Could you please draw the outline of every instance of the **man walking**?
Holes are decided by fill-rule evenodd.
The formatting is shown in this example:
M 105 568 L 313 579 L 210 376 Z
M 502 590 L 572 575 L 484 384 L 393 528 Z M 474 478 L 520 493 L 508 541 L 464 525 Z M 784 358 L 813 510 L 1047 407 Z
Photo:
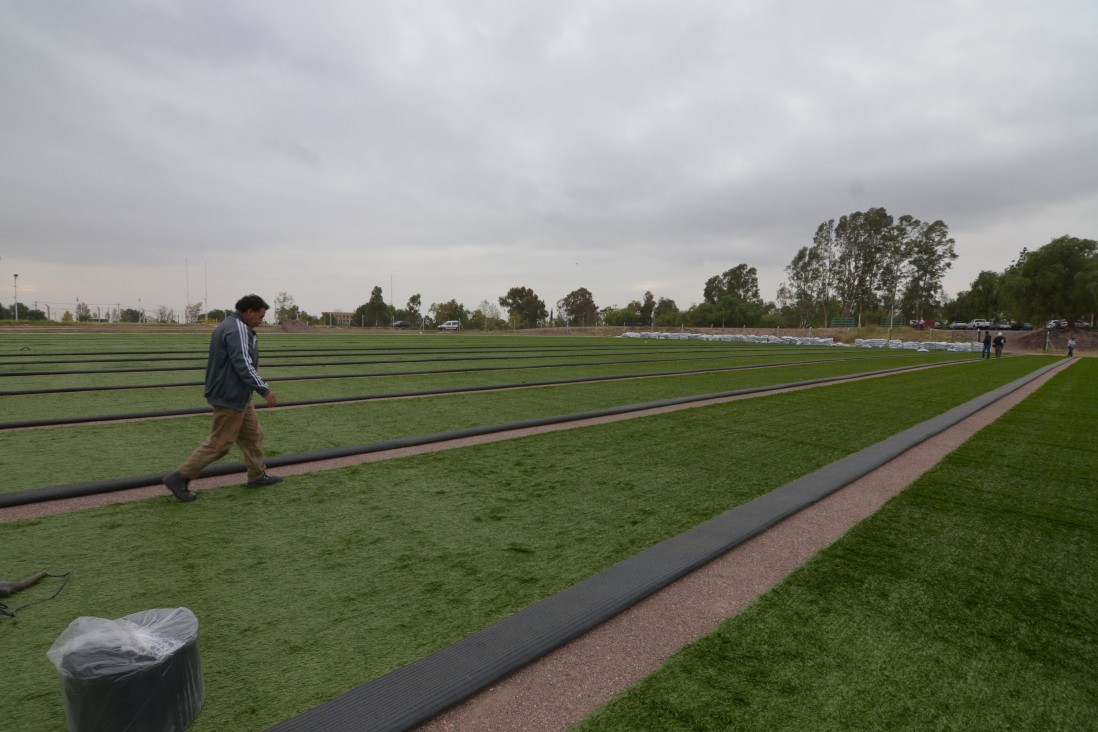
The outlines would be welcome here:
M 283 478 L 267 475 L 262 446 L 263 433 L 252 400 L 252 392 L 260 393 L 270 408 L 277 404 L 277 397 L 259 375 L 256 327 L 262 322 L 269 307 L 260 296 L 252 294 L 241 298 L 235 305 L 235 310 L 214 331 L 211 338 L 205 382 L 205 397 L 212 406 L 214 418 L 210 435 L 176 471 L 165 476 L 164 483 L 180 501 L 194 501 L 198 496 L 188 488 L 189 481 L 198 476 L 203 468 L 227 454 L 234 442 L 241 448 L 247 468 L 247 487 L 269 486 L 281 482 Z
M 992 342 L 994 349 L 995 357 L 997 358 L 1001 357 L 1006 341 L 1006 340 L 1002 332 L 998 332 L 997 335 Z

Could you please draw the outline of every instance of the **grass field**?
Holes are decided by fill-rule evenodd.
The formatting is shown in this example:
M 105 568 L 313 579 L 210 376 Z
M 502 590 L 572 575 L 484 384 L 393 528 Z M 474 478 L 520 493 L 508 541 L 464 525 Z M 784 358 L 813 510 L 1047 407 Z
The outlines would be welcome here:
M 238 487 L 208 491 L 194 504 L 180 504 L 168 497 L 0 525 L 3 575 L 14 579 L 40 569 L 76 569 L 76 577 L 61 596 L 0 624 L 0 641 L 10 678 L 0 689 L 0 704 L 14 730 L 60 729 L 64 724 L 59 681 L 44 651 L 75 616 L 116 617 L 151 607 L 188 606 L 199 616 L 208 700 L 194 730 L 259 730 L 431 652 L 705 519 L 1045 364 L 1047 359 L 1017 358 L 892 376 L 464 449 L 299 476 L 273 489 L 254 492 Z M 387 402 L 395 411 L 333 407 L 270 412 L 262 416 L 274 450 L 316 449 L 353 435 L 362 440 L 399 431 L 428 431 L 555 410 L 569 412 L 638 395 L 712 388 L 709 380 L 652 387 L 644 379 L 623 395 L 616 386 L 591 385 Z M 103 464 L 123 473 L 145 472 L 155 459 L 163 470 L 200 440 L 208 421 L 195 419 L 3 433 L 3 474 L 71 476 Z M 25 599 L 34 599 L 51 589 L 44 582 Z M 50 466 L 24 469 L 37 455 Z
M 713 393 L 927 363 L 955 363 L 949 370 L 981 368 L 980 379 L 967 382 L 968 393 L 1010 381 L 1028 367 L 1029 360 L 981 364 L 949 354 L 869 353 L 851 361 L 851 349 L 780 349 L 774 354 L 758 354 L 756 350 L 731 348 L 726 344 L 702 344 L 722 347 L 715 355 L 735 355 L 760 368 L 703 374 L 678 373 L 669 376 L 585 384 L 565 384 L 522 391 L 471 393 L 262 411 L 268 456 L 371 443 L 415 435 L 586 411 L 671 398 Z M 98 425 L 87 424 L 26 431 L 0 431 L 0 494 L 51 486 L 170 471 L 204 438 L 210 421 L 206 415 Z M 101 414 L 105 415 L 181 406 L 204 408 L 200 387 L 0 397 L 4 421 Z M 495 371 L 463 377 L 437 376 L 428 381 L 410 375 L 367 385 L 377 392 L 445 388 L 472 382 L 501 383 Z M 343 397 L 356 393 L 344 379 L 281 383 L 271 380 L 281 399 Z M 933 384 L 965 379 L 925 372 L 897 388 L 916 395 L 936 389 Z M 624 364 L 617 366 L 620 373 L 631 374 L 634 343 L 613 340 L 610 345 Z M 662 372 L 690 370 L 697 365 L 693 360 L 660 364 Z M 573 377 L 610 374 L 608 365 L 595 374 L 580 366 L 570 370 Z M 671 347 L 664 357 L 695 352 L 667 342 Z M 84 383 L 94 386 L 102 375 L 88 374 Z M 516 339 L 497 339 L 512 347 Z M 535 346 L 551 339 L 534 339 Z
M 1098 533 L 1097 448 L 1087 436 L 1094 431 L 1098 391 L 1098 361 L 1082 360 L 964 445 L 897 498 L 712 635 L 679 653 L 655 674 L 593 716 L 579 730 L 765 730 L 788 729 L 1086 730 L 1098 728 Z

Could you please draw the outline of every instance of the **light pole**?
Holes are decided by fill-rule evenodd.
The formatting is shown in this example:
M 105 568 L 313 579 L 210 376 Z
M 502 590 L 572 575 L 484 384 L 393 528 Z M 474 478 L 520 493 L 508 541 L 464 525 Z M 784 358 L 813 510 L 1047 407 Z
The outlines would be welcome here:
M 19 317 L 18 309 L 17 288 L 17 282 L 18 274 L 13 274 L 14 280 L 13 284 L 14 294 L 14 320 L 18 321 Z

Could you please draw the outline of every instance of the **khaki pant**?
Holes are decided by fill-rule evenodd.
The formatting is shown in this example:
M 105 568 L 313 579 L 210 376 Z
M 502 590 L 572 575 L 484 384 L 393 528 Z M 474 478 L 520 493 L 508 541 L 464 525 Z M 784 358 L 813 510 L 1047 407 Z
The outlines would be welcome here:
M 181 476 L 188 480 L 196 478 L 203 468 L 227 454 L 234 443 L 238 445 L 242 451 L 249 481 L 256 480 L 262 476 L 266 469 L 262 447 L 263 432 L 254 406 L 250 403 L 241 411 L 217 406 L 213 406 L 213 427 L 209 436 L 178 469 Z

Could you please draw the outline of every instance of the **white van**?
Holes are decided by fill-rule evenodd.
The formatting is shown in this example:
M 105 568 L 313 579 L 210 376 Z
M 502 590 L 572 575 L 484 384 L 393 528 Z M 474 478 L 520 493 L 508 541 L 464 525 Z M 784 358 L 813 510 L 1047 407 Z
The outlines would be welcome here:
M 456 320 L 449 320 L 438 326 L 437 330 L 448 330 L 450 331 L 461 330 L 462 328 L 460 321 Z

